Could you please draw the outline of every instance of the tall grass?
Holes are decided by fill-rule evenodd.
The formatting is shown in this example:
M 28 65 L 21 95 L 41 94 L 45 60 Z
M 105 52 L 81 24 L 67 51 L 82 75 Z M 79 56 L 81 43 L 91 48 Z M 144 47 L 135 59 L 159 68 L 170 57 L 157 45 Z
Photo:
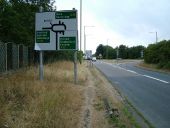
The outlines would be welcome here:
M 3 77 L 0 78 L 0 127 L 19 128 L 79 128 L 79 118 L 81 113 L 80 111 L 83 100 L 82 91 L 81 86 L 75 86 L 73 83 L 73 63 L 64 61 L 62 62 L 55 63 L 53 64 L 49 64 L 44 67 L 44 81 L 42 82 L 38 80 L 38 69 L 34 67 L 27 70 L 21 71 L 12 75 Z M 87 76 L 86 75 L 84 69 L 79 66 L 79 84 L 83 84 L 85 81 Z

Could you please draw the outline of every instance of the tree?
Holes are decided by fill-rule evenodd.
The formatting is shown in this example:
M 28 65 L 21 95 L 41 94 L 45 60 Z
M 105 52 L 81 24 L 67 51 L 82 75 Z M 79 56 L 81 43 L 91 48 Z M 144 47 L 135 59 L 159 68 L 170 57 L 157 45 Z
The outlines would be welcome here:
M 52 9 L 53 0 L 12 0 L 6 1 L 8 0 L 2 0 L 0 4 L 1 4 L 0 9 L 0 40 L 4 42 L 8 42 L 21 43 L 25 45 L 34 45 L 35 21 L 35 13 L 39 11 L 39 6 L 43 6 L 45 11 L 53 10 Z
M 170 40 L 167 41 L 165 40 L 159 42 L 158 43 L 152 44 L 151 44 L 145 49 L 144 54 L 145 52 L 144 57 L 144 61 L 147 63 L 153 64 L 157 64 L 159 68 L 166 68 L 170 69 Z
M 120 45 L 119 48 L 119 57 L 123 59 L 127 59 L 128 57 L 128 47 L 124 45 Z
M 136 59 L 141 58 L 141 52 L 143 52 L 145 48 L 145 47 L 140 45 L 138 46 L 130 47 L 128 50 L 128 58 L 131 59 Z
M 97 47 L 96 52 L 95 54 L 98 58 L 100 54 L 104 59 L 111 59 L 116 58 L 116 50 L 112 48 L 113 47 L 106 45 L 108 46 L 105 46 L 101 44 Z
M 95 54 L 97 58 L 99 55 L 102 55 L 103 58 L 104 52 L 104 46 L 101 44 L 97 47 L 96 52 Z

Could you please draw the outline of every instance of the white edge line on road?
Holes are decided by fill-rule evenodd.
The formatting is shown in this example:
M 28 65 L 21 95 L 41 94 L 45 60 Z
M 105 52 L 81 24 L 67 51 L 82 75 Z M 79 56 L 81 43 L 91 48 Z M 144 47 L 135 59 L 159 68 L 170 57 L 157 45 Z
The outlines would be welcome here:
M 169 82 L 163 80 L 153 77 L 146 75 L 142 75 L 142 76 L 156 80 L 164 83 L 168 84 Z

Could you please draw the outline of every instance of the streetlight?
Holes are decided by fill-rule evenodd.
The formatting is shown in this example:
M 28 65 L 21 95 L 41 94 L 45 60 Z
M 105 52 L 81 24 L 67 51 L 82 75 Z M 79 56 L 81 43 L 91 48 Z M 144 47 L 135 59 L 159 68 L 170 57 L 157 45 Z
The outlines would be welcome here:
M 116 50 L 116 56 L 118 60 L 119 57 L 119 47 L 117 47 Z
M 81 52 L 82 42 L 82 0 L 80 0 L 80 50 Z
M 84 54 L 86 50 L 86 28 L 89 27 L 96 27 L 94 26 L 84 26 Z
M 151 33 L 155 33 L 156 39 L 156 44 L 158 40 L 157 35 L 157 31 L 153 32 L 148 32 Z
M 109 39 L 107 39 L 107 43 L 106 54 L 106 59 L 108 59 L 108 43 Z

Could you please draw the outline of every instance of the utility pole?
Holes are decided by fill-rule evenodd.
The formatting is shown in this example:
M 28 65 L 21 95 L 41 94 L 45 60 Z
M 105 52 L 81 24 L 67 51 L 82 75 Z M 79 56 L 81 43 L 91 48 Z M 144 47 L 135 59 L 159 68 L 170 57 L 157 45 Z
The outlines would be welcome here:
M 107 43 L 106 54 L 106 59 L 108 59 L 108 40 L 110 39 L 107 39 Z
M 116 51 L 117 59 L 119 58 L 119 50 L 118 46 Z
M 86 34 L 85 30 L 86 26 L 84 26 L 84 55 L 86 51 Z
M 156 44 L 158 41 L 157 34 L 157 30 L 155 33 L 156 33 Z
M 158 35 L 157 31 L 153 32 L 148 32 L 151 33 L 155 33 L 156 43 L 158 42 Z
M 86 51 L 86 27 L 96 27 L 94 26 L 84 26 L 84 54 Z
M 80 0 L 80 52 L 82 49 L 82 0 Z

